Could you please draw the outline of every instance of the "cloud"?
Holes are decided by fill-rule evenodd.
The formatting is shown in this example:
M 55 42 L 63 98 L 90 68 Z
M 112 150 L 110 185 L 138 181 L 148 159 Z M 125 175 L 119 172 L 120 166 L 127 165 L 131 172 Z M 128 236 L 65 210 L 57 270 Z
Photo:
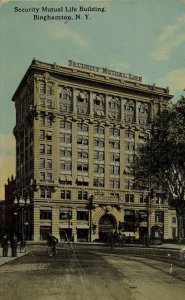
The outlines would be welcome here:
M 89 43 L 79 35 L 79 34 L 72 30 L 67 27 L 67 25 L 57 25 L 54 30 L 53 29 L 50 33 L 50 35 L 58 39 L 63 39 L 61 40 L 69 41 L 69 40 L 73 42 L 82 48 L 87 48 Z
M 166 26 L 161 33 L 157 38 L 156 42 L 157 46 L 150 54 L 153 59 L 158 60 L 168 60 L 173 50 L 178 47 L 184 42 L 185 42 L 185 14 L 182 15 L 182 16 L 178 18 L 176 24 Z
M 177 92 L 181 92 L 184 90 L 185 86 L 185 68 L 178 68 L 180 69 L 176 69 L 168 73 L 164 76 L 158 80 L 157 84 L 158 84 L 161 86 L 167 87 L 167 85 L 170 89 L 170 93 L 172 94 L 174 94 Z
M 3 200 L 4 198 L 4 186 L 6 182 L 7 184 L 7 179 L 11 177 L 11 175 L 15 175 L 15 139 L 13 135 L 5 135 L 1 134 L 0 137 L 0 176 L 0 200 Z
M 117 71 L 124 72 L 125 69 L 128 69 L 129 65 L 128 63 L 120 62 L 122 61 L 118 60 L 115 58 L 116 59 L 112 59 L 111 63 L 110 61 L 110 66 L 109 68 Z

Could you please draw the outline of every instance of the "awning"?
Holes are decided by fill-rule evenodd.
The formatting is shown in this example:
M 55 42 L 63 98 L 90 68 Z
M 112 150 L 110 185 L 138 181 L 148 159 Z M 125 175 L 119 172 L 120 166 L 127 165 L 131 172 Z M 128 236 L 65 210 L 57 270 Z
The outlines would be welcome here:
M 60 181 L 66 181 L 66 176 L 64 175 L 60 175 Z
M 52 132 L 48 131 L 50 132 L 47 132 L 47 136 L 52 136 Z
M 68 175 L 66 175 L 66 180 L 68 181 L 72 181 L 72 176 Z
M 83 180 L 85 182 L 89 182 L 89 178 L 88 177 L 84 177 Z
M 83 182 L 83 177 L 82 176 L 78 176 L 77 179 L 79 182 Z

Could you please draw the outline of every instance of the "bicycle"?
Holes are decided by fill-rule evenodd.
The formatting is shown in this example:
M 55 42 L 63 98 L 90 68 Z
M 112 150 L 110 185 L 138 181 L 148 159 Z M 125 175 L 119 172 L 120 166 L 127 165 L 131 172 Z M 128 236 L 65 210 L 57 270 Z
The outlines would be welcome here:
M 49 257 L 51 257 L 57 254 L 57 252 L 56 248 L 53 248 L 53 246 L 48 246 L 48 253 Z

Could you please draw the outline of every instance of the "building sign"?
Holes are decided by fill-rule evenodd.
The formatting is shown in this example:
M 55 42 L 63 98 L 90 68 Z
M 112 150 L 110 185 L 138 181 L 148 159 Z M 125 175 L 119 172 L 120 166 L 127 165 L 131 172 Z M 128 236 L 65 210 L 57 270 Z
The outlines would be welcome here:
M 101 73 L 105 74 L 109 76 L 114 76 L 131 80 L 142 82 L 142 77 L 129 74 L 116 71 L 110 70 L 106 68 L 102 68 L 85 64 L 72 61 L 73 60 L 69 60 L 68 62 L 68 66 L 71 67 L 78 68 L 90 71 Z

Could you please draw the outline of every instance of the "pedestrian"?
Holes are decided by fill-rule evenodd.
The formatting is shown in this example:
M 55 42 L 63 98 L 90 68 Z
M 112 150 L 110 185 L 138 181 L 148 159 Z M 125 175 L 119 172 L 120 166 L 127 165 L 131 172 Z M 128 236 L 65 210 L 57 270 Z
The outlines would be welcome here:
M 8 235 L 5 233 L 2 239 L 1 247 L 3 248 L 3 257 L 7 257 L 8 255 Z
M 12 257 L 17 257 L 17 238 L 15 234 L 14 233 L 11 239 L 11 243 Z

